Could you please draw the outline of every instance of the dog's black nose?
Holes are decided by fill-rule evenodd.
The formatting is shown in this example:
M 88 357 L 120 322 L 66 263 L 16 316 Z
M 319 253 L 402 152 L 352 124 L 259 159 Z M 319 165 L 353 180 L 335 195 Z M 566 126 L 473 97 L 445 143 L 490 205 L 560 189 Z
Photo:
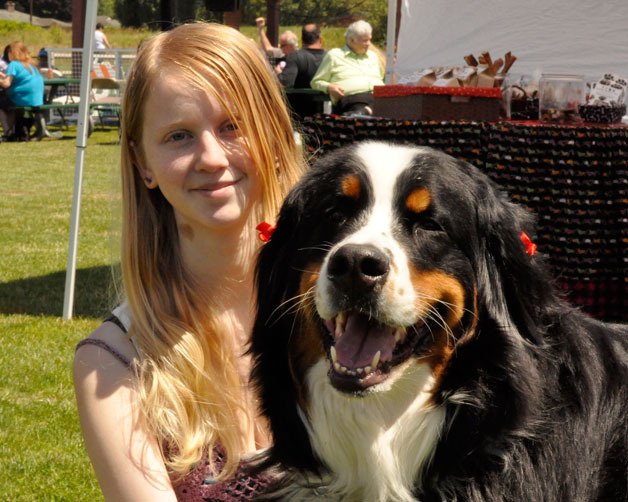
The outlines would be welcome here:
M 347 244 L 338 249 L 330 258 L 328 266 L 327 277 L 335 284 L 337 288 L 348 294 L 363 294 L 372 290 L 378 285 L 383 284 L 388 274 L 390 266 L 390 260 L 388 256 L 375 246 L 367 245 Z

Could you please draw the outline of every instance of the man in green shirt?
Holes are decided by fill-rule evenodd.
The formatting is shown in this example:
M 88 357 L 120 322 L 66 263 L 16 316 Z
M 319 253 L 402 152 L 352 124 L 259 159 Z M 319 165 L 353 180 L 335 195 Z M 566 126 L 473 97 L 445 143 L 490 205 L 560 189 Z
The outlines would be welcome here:
M 374 85 L 383 85 L 384 69 L 379 57 L 374 51 L 370 50 L 372 34 L 372 27 L 368 22 L 360 20 L 349 25 L 345 34 L 346 45 L 342 48 L 336 48 L 329 51 L 323 59 L 310 84 L 313 89 L 328 93 L 331 98 L 336 113 L 347 114 L 371 114 L 373 101 L 372 91 Z

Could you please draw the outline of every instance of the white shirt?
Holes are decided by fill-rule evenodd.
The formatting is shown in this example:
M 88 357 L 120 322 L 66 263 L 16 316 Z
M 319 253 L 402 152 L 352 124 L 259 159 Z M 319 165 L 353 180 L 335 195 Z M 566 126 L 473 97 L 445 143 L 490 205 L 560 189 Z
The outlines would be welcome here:
M 99 30 L 95 30 L 94 34 L 95 46 L 94 48 L 98 50 L 99 49 L 106 49 L 107 47 L 104 42 L 105 36 L 103 32 Z

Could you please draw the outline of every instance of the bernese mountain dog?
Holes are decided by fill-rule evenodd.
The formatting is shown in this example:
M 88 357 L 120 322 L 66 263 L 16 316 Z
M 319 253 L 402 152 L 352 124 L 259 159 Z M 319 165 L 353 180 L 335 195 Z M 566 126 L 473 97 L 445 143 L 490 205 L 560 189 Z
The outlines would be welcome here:
M 272 238 L 262 248 L 257 265 L 258 311 L 252 334 L 253 383 L 259 388 L 262 412 L 269 420 L 274 441 L 259 465 L 278 468 L 282 472 L 274 495 L 285 500 L 391 501 L 626 501 L 628 477 L 628 334 L 625 326 L 600 323 L 567 304 L 557 293 L 539 253 L 534 254 L 532 215 L 510 201 L 486 175 L 467 163 L 430 148 L 371 141 L 344 147 L 322 157 L 286 198 Z

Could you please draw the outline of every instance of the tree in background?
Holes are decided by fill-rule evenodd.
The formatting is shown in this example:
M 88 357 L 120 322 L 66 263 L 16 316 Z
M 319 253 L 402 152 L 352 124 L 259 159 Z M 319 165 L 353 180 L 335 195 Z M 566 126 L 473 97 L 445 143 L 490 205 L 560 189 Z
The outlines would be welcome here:
M 316 22 L 324 26 L 344 26 L 359 18 L 367 20 L 374 28 L 373 38 L 375 43 L 382 44 L 386 40 L 387 2 L 383 0 L 282 0 L 280 4 L 280 22 L 282 26 L 299 26 L 307 22 Z M 100 0 L 99 5 L 99 14 L 117 18 L 123 26 L 158 29 L 164 26 L 162 22 L 182 22 L 194 19 L 217 20 L 222 19 L 220 12 L 212 11 L 211 6 L 216 4 L 211 0 Z M 255 25 L 255 17 L 266 16 L 267 0 L 241 0 L 242 10 L 242 24 Z M 71 14 L 71 0 L 38 0 L 35 4 L 66 5 L 66 15 Z M 170 19 L 164 18 L 164 13 L 168 13 Z
M 115 18 L 116 16 L 115 12 L 116 0 L 98 0 L 98 15 L 103 16 L 112 17 L 110 18 Z
M 141 27 L 146 26 L 150 28 L 157 29 L 157 23 L 159 19 L 160 5 L 159 0 L 116 0 L 115 7 L 115 16 L 123 26 L 132 27 Z
M 72 0 L 38 0 L 33 2 L 33 15 L 39 17 L 56 19 L 62 21 L 70 22 L 72 18 Z M 29 4 L 27 0 L 21 3 L 25 3 L 28 9 Z
M 316 22 L 324 26 L 345 26 L 358 19 L 366 19 L 373 27 L 373 39 L 375 43 L 381 44 L 386 41 L 387 18 L 387 2 L 383 0 L 282 0 L 280 4 L 280 21 L 281 25 L 299 26 L 307 22 Z M 243 7 L 243 24 L 254 25 L 256 16 L 265 15 L 267 0 L 245 0 Z

